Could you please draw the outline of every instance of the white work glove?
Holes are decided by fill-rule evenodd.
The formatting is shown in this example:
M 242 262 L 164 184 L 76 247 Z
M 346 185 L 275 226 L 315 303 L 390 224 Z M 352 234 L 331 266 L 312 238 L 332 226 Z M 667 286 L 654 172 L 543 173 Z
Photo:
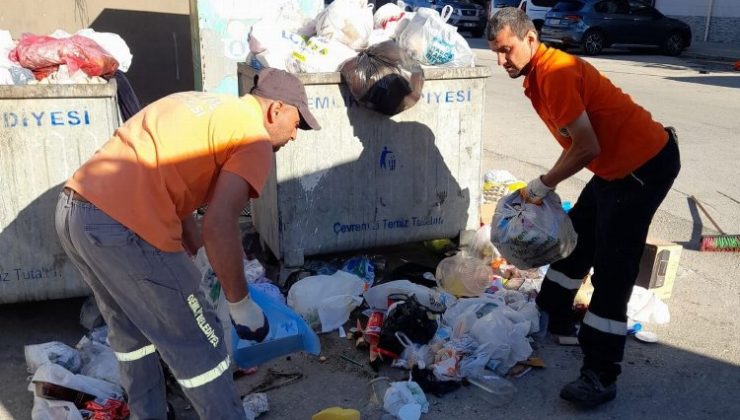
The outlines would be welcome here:
M 541 176 L 529 182 L 526 187 L 520 190 L 522 197 L 528 202 L 536 204 L 540 204 L 545 197 L 551 192 L 554 191 L 554 188 L 549 187 L 542 182 Z
M 249 294 L 241 300 L 235 303 L 227 301 L 228 306 L 231 319 L 238 336 L 242 339 L 260 342 L 264 340 L 269 332 L 269 323 L 261 308 L 251 299 Z

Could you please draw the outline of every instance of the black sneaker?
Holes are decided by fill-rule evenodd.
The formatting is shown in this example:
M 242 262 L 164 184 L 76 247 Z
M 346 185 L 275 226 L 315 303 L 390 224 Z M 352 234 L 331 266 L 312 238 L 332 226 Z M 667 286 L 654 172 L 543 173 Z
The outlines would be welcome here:
M 566 385 L 561 389 L 560 396 L 561 398 L 586 407 L 591 408 L 612 400 L 616 397 L 616 382 L 612 383 L 608 385 L 604 385 L 596 372 L 586 369 L 581 372 L 581 376 L 576 380 Z

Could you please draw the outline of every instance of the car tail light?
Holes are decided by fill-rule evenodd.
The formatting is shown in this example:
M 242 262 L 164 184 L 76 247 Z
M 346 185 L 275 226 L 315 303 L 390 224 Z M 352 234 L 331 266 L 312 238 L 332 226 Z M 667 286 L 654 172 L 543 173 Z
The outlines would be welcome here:
M 582 20 L 582 16 L 578 15 L 567 15 L 562 18 L 564 19 L 574 23 Z

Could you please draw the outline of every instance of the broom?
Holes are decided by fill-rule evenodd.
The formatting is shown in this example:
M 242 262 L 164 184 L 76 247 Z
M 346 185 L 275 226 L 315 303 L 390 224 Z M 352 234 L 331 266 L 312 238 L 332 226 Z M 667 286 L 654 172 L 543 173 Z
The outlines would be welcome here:
M 707 217 L 721 235 L 701 235 L 699 251 L 717 251 L 740 252 L 740 234 L 726 234 L 718 225 L 699 201 L 693 195 L 689 197 Z

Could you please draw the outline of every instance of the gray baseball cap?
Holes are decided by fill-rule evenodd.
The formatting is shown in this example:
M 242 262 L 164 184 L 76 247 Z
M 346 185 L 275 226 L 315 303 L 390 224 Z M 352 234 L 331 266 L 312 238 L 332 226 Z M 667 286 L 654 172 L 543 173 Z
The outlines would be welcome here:
M 258 74 L 254 76 L 254 85 L 250 91 L 250 94 L 269 99 L 278 100 L 290 105 L 294 106 L 298 109 L 300 116 L 300 121 L 299 128 L 305 130 L 320 130 L 321 127 L 312 114 L 309 109 L 304 85 L 296 76 L 288 72 L 282 70 L 271 68 L 264 68 Z

